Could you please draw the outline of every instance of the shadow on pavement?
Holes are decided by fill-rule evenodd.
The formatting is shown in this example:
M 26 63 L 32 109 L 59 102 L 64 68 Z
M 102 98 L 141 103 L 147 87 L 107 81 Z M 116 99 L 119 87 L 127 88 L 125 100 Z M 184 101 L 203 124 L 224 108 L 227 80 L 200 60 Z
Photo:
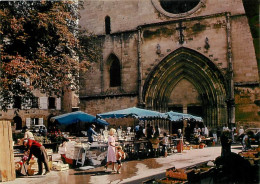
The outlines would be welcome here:
M 31 176 L 17 176 L 17 178 L 42 178 L 47 176 L 45 175 L 35 175 Z
M 90 172 L 80 172 L 72 174 L 73 175 L 108 175 L 112 174 L 112 172 L 100 171 L 94 171 Z

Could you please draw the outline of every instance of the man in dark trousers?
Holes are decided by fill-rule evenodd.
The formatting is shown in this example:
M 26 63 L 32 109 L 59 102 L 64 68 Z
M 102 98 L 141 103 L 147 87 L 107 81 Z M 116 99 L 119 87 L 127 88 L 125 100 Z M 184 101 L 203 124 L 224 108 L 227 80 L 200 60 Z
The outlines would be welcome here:
M 50 171 L 48 164 L 48 159 L 46 151 L 44 146 L 41 145 L 41 144 L 34 140 L 30 140 L 24 140 L 24 146 L 27 147 L 29 151 L 30 151 L 28 161 L 27 159 L 27 164 L 29 164 L 29 162 L 33 154 L 37 159 L 38 163 L 38 167 L 39 171 L 38 171 L 37 175 L 42 175 L 42 163 L 44 164 L 46 172 L 43 174 L 45 175 L 51 172 Z

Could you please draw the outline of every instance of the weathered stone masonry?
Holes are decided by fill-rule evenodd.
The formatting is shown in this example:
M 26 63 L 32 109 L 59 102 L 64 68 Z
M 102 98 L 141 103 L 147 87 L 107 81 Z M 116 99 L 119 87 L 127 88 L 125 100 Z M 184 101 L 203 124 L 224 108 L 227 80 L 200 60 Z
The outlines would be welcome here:
M 101 39 L 102 58 L 92 65 L 91 69 L 86 73 L 81 75 L 81 88 L 80 92 L 81 110 L 93 114 L 135 106 L 139 106 L 164 112 L 170 110 L 176 110 L 191 113 L 202 116 L 208 125 L 214 126 L 241 121 L 251 123 L 259 123 L 259 80 L 257 64 L 248 21 L 243 7 L 242 0 L 201 0 L 199 4 L 190 11 L 179 14 L 172 14 L 164 11 L 156 0 L 106 1 L 98 0 L 96 1 L 85 1 L 85 8 L 81 13 L 82 17 L 80 21 L 81 26 L 96 34 Z M 110 78 L 109 69 L 111 65 L 110 55 L 116 56 L 120 63 L 121 86 L 116 87 L 110 87 L 109 82 Z M 105 34 L 105 19 L 108 15 L 111 21 L 111 34 Z

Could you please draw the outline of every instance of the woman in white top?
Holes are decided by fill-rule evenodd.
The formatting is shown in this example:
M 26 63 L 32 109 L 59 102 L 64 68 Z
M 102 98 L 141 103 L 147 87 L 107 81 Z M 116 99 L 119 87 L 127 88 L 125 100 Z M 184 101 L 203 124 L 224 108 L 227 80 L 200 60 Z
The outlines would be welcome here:
M 24 139 L 30 140 L 28 139 L 34 140 L 34 137 L 32 131 L 31 133 L 27 127 L 26 129 L 26 133 L 25 131 Z

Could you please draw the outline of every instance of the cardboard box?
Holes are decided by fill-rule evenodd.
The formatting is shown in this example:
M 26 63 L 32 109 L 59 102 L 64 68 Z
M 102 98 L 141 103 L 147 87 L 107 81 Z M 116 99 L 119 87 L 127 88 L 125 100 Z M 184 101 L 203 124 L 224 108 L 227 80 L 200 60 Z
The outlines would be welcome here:
M 69 168 L 69 164 L 65 164 L 59 163 L 56 164 L 57 163 L 53 164 L 52 169 L 53 170 L 58 171 L 62 171 L 70 169 Z

